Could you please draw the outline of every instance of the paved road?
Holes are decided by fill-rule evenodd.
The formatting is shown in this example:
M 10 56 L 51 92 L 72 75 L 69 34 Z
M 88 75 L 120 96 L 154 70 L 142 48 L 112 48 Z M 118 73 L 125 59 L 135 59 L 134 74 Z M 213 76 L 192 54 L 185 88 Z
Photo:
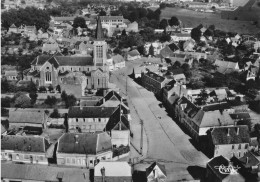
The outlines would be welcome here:
M 191 180 L 193 179 L 187 170 L 187 166 L 205 166 L 208 159 L 204 154 L 196 150 L 194 146 L 190 142 L 190 137 L 184 133 L 172 119 L 168 115 L 164 109 L 159 107 L 159 101 L 155 98 L 154 94 L 148 91 L 144 88 L 136 83 L 130 78 L 128 78 L 127 85 L 127 93 L 129 100 L 130 107 L 134 108 L 137 112 L 137 116 L 144 121 L 144 126 L 145 132 L 147 136 L 147 147 L 145 156 L 147 160 L 158 160 L 166 165 L 168 181 L 174 181 L 186 179 L 187 180 Z M 136 62 L 127 62 L 127 67 L 123 69 L 113 72 L 111 80 L 121 89 L 124 94 L 126 91 L 126 75 L 132 73 L 134 66 L 139 66 L 142 61 Z

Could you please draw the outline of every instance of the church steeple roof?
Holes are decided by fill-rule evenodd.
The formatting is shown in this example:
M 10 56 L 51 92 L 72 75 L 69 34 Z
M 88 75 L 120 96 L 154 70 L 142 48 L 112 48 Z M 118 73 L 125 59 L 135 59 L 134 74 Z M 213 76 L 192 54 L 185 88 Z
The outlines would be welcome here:
M 97 21 L 96 33 L 96 37 L 94 37 L 98 40 L 102 40 L 104 38 L 103 33 L 101 21 L 101 19 L 99 15 Z

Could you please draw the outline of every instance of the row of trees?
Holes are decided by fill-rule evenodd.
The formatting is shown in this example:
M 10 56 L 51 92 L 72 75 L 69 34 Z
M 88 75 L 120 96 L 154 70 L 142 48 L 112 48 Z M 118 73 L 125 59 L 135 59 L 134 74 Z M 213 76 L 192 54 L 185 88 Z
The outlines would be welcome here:
M 50 17 L 47 11 L 35 8 L 36 7 L 25 7 L 27 8 L 11 9 L 2 13 L 1 15 L 1 19 L 2 25 L 3 27 L 8 29 L 12 24 L 15 24 L 16 26 L 27 25 L 31 25 L 31 26 L 35 25 L 37 29 L 44 28 L 42 29 L 47 29 L 49 26 Z

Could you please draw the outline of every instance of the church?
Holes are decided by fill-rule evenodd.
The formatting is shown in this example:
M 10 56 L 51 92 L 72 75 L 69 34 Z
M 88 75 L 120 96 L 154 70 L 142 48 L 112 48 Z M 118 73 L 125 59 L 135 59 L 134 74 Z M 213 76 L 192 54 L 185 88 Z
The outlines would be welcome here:
M 84 56 L 63 56 L 60 52 L 53 55 L 42 55 L 35 58 L 31 64 L 31 68 L 24 71 L 24 80 L 32 81 L 39 86 L 43 86 L 47 87 L 51 85 L 55 87 L 58 85 L 62 85 L 66 84 L 68 80 L 76 80 L 76 75 L 80 75 L 80 85 L 84 85 L 83 89 L 106 89 L 108 86 L 109 76 L 108 67 L 106 62 L 107 58 L 107 44 L 104 39 L 100 17 L 98 17 L 97 21 L 96 36 L 93 45 L 93 56 L 88 55 Z

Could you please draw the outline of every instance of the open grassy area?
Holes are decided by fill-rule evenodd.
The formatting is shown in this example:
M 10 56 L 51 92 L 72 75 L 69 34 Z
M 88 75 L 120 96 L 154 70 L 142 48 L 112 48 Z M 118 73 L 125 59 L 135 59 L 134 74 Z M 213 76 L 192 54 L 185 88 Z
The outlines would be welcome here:
M 204 26 L 208 26 L 212 24 L 214 24 L 216 28 L 225 31 L 236 32 L 242 34 L 254 34 L 258 32 L 259 32 L 259 27 L 256 27 L 256 25 L 252 25 L 251 22 L 247 21 L 231 20 L 221 19 L 219 12 L 215 14 L 211 13 L 205 13 L 193 11 L 187 9 L 173 8 L 166 8 L 162 11 L 161 15 L 161 19 L 168 19 L 172 17 L 173 16 L 175 16 L 182 21 L 185 27 L 195 27 L 199 25 L 199 24 L 203 24 Z

